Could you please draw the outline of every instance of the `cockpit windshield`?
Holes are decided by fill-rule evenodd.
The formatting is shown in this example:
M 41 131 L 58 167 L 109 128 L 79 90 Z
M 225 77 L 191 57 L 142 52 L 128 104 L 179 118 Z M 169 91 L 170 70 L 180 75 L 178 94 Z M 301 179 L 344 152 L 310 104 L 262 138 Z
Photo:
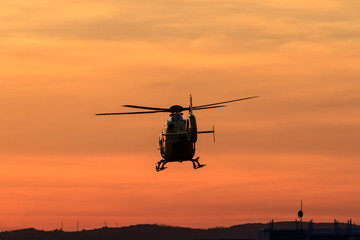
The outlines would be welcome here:
M 171 116 L 171 120 L 174 121 L 183 120 L 183 119 L 182 115 L 184 114 L 180 113 L 178 114 L 172 114 Z

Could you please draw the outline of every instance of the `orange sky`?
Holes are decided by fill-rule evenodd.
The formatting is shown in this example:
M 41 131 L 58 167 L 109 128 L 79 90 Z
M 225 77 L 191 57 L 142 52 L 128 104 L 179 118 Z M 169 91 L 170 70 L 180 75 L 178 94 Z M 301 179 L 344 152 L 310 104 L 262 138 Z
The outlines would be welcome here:
M 350 218 L 360 223 L 360 180 L 359 176 L 360 100 L 360 6 L 357 0 L 281 1 L 270 0 L 252 1 L 197 0 L 165 1 L 92 0 L 88 1 L 40 1 L 0 0 L 0 107 L 2 114 L 0 122 L 0 187 L 2 194 L 0 209 L 0 230 L 33 227 L 44 229 L 58 228 L 63 220 L 65 230 L 75 230 L 77 220 L 82 228 L 102 227 L 106 219 L 109 226 L 143 223 L 155 223 L 197 227 L 227 226 L 247 222 L 265 222 L 269 220 L 294 220 L 299 209 L 300 199 L 304 200 L 304 219 L 318 221 L 346 220 Z M 244 102 L 230 104 L 228 108 L 196 112 L 200 130 L 208 130 L 215 124 L 217 141 L 214 145 L 210 135 L 200 136 L 196 153 L 207 167 L 194 171 L 189 163 L 171 163 L 164 172 L 156 173 L 154 165 L 161 158 L 157 148 L 157 138 L 167 114 L 132 116 L 95 117 L 93 113 L 121 111 L 124 104 L 166 107 L 176 104 L 187 105 L 190 92 L 195 105 L 257 95 L 262 97 Z

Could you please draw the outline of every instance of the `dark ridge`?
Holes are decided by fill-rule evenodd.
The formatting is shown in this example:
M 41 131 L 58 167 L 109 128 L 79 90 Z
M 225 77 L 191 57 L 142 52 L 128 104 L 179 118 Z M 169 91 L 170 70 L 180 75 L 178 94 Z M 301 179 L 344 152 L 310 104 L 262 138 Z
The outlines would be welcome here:
M 228 227 L 220 227 L 205 229 L 200 229 L 152 224 L 131 225 L 127 227 L 112 228 L 106 227 L 90 230 L 84 230 L 77 232 L 69 232 L 57 230 L 49 231 L 37 230 L 33 228 L 11 231 L 0 232 L 0 240 L 103 240 L 101 239 L 110 240 L 206 240 L 212 239 L 223 240 L 257 240 L 259 231 L 269 227 L 269 224 L 257 223 L 253 223 L 251 224 L 245 224 Z M 295 229 L 295 226 L 294 222 L 275 222 L 275 229 Z M 333 223 L 314 223 L 313 226 L 317 229 L 333 229 Z M 339 227 L 346 229 L 346 223 L 339 223 Z M 303 228 L 306 229 L 308 225 L 307 223 L 303 223 Z

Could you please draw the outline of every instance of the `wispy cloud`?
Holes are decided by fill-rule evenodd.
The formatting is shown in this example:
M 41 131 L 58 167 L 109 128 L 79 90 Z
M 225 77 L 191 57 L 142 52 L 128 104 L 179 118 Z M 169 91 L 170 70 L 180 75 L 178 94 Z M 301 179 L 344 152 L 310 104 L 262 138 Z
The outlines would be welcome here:
M 123 1 L 109 1 L 100 5 L 96 2 L 85 4 L 64 2 L 63 8 L 56 9 L 49 4 L 35 3 L 27 4 L 10 15 L 5 16 L 1 25 L 3 36 L 20 35 L 26 34 L 54 38 L 66 38 L 86 40 L 125 41 L 131 40 L 160 42 L 165 41 L 191 41 L 204 38 L 212 40 L 217 37 L 223 37 L 229 40 L 245 41 L 262 40 L 271 40 L 279 44 L 295 41 L 333 41 L 359 37 L 359 27 L 360 18 L 357 13 L 356 7 L 350 2 L 345 2 L 341 4 L 328 4 L 324 1 L 319 5 L 303 8 L 301 4 L 288 5 L 274 4 L 263 2 L 239 1 L 157 1 L 153 2 L 141 1 L 134 3 Z

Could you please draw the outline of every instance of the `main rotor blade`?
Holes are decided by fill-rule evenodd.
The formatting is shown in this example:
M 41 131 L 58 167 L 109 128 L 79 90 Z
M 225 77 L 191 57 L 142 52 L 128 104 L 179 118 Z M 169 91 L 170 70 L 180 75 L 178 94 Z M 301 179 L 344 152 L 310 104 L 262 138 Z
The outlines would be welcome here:
M 148 107 L 143 106 L 129 105 L 123 105 L 123 107 L 134 108 L 142 109 L 153 110 L 158 110 L 167 111 L 170 109 L 166 108 L 162 108 Z
M 152 113 L 167 112 L 162 110 L 158 110 L 156 111 L 152 111 L 136 112 L 132 112 L 116 113 L 99 113 L 94 115 L 122 115 L 137 114 L 148 114 Z
M 198 110 L 209 109 L 214 108 L 227 107 L 224 105 L 219 105 L 221 106 L 216 106 L 202 107 L 194 107 L 193 110 Z
M 205 107 L 217 105 L 221 104 L 234 102 L 239 101 L 246 100 L 254 98 L 256 98 L 259 96 L 253 96 L 251 97 L 250 97 L 238 99 L 227 101 L 215 103 L 203 105 L 193 107 L 195 108 L 193 109 L 200 107 Z

